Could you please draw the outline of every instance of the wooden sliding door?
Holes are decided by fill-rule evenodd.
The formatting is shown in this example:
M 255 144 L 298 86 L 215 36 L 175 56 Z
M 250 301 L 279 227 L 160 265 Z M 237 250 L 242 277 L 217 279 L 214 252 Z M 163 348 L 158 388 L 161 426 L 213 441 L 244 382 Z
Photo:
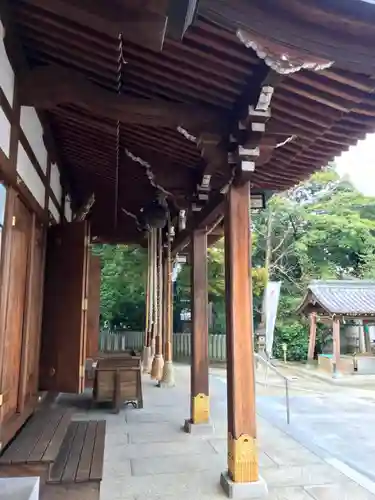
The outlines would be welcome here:
M 24 323 L 23 349 L 20 390 L 19 407 L 20 411 L 37 397 L 41 330 L 41 325 L 43 298 L 45 247 L 45 235 L 43 226 L 37 222 L 35 215 L 34 218 L 30 244 L 28 274 L 26 297 L 26 319 Z
M 10 247 L 9 268 L 3 275 L 7 275 L 8 281 L 6 297 L 3 297 L 5 310 L 5 324 L 3 340 L 3 351 L 1 384 L 2 404 L 1 410 L 2 422 L 6 421 L 15 415 L 19 411 L 23 344 L 23 330 L 25 315 L 26 289 L 31 232 L 33 223 L 33 216 L 19 198 L 15 196 L 11 226 L 9 230 L 9 243 Z
M 74 222 L 67 224 L 51 227 L 48 232 L 43 315 L 41 361 L 40 366 L 40 390 L 77 393 L 84 391 L 84 365 L 86 350 L 87 318 L 89 230 L 86 222 Z

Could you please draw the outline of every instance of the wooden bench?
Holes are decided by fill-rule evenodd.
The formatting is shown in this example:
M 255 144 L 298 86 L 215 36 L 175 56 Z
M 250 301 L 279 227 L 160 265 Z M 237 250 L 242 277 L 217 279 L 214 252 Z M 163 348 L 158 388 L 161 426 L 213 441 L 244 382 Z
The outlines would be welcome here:
M 109 359 L 120 358 L 132 358 L 136 359 L 141 360 L 141 357 L 139 353 L 135 354 L 133 353 L 136 351 L 118 351 L 114 352 L 106 351 L 100 351 L 97 356 L 96 359 L 98 360 L 111 358 Z
M 20 431 L 4 450 L 0 457 L 0 477 L 39 476 L 42 482 L 47 481 L 52 466 L 58 455 L 61 446 L 65 437 L 71 421 L 72 410 L 65 408 L 41 408 L 33 414 Z
M 112 402 L 116 412 L 119 412 L 121 405 L 125 403 L 131 403 L 134 407 L 143 408 L 143 402 L 141 376 L 141 365 L 140 358 L 136 357 L 111 357 L 99 359 L 96 368 L 93 395 L 93 399 L 95 403 Z
M 105 437 L 105 421 L 80 421 L 78 422 L 71 422 L 68 429 L 56 460 L 51 468 L 47 483 L 43 486 L 42 491 L 41 500 L 53 500 L 63 498 L 67 500 L 99 500 L 100 492 L 100 485 L 103 473 L 103 464 Z

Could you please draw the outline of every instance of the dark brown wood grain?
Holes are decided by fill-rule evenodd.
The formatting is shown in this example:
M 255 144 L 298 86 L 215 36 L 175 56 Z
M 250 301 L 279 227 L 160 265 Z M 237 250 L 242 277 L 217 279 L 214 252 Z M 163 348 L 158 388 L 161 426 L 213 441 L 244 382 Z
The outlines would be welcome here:
M 63 416 L 63 412 L 55 411 L 57 412 L 53 412 L 49 419 L 44 422 L 43 429 L 41 434 L 31 453 L 29 455 L 27 459 L 27 463 L 34 463 L 42 461 L 43 458 L 50 443 L 54 436 Z M 38 418 L 38 414 L 33 418 Z
M 87 422 L 83 423 L 79 423 L 74 437 L 65 469 L 62 476 L 62 482 L 75 482 L 75 480 L 82 451 L 83 446 L 85 441 L 85 437 L 87 432 Z
M 148 100 L 134 97 L 117 95 L 103 89 L 81 76 L 79 72 L 65 69 L 61 67 L 52 65 L 32 70 L 23 76 L 19 86 L 20 100 L 23 105 L 31 105 L 43 109 L 52 109 L 59 105 L 77 103 L 89 111 L 104 117 L 131 124 L 136 123 L 158 126 L 164 126 L 168 125 L 175 128 L 180 125 L 192 130 L 197 129 L 201 131 L 208 127 L 214 131 L 220 129 L 221 122 L 220 117 L 207 108 L 202 107 L 193 109 L 189 106 L 181 104 L 166 104 L 162 99 Z
M 29 265 L 33 267 L 33 272 L 30 289 L 29 309 L 27 311 L 27 324 L 29 331 L 29 339 L 26 382 L 25 405 L 32 398 L 36 398 L 38 391 L 38 380 L 41 334 L 42 309 L 43 305 L 44 270 L 46 241 L 44 226 L 38 223 L 35 216 L 35 221 L 33 247 L 33 256 L 34 264 L 30 261 Z
M 57 425 L 54 431 L 53 438 L 49 442 L 47 446 L 43 455 L 43 461 L 50 463 L 54 462 L 60 451 L 68 430 L 68 428 L 71 422 L 71 418 L 73 413 L 72 409 L 67 408 L 62 412 L 62 416 L 59 420 Z
M 101 272 L 101 261 L 99 256 L 96 256 L 90 253 L 89 258 L 89 278 L 88 300 L 87 325 L 86 358 L 95 358 L 98 352 L 99 346 L 100 314 L 100 294 Z
M 126 402 L 132 402 L 136 403 L 138 408 L 143 408 L 143 402 L 141 372 L 141 362 L 140 357 L 106 355 L 103 357 L 99 353 L 99 360 L 95 372 L 95 376 L 93 392 L 93 398 L 96 403 L 107 402 L 111 402 L 115 410 L 119 411 L 120 405 Z
M 24 398 L 19 390 L 22 382 L 21 375 L 23 342 L 28 340 L 23 337 L 24 313 L 25 315 L 28 256 L 32 224 L 32 215 L 18 198 L 16 197 L 10 230 L 11 237 L 10 242 L 10 258 L 9 265 L 10 269 L 8 295 L 6 301 L 6 317 L 4 339 L 6 347 L 4 354 L 2 366 L 3 371 L 2 388 L 3 393 L 9 391 L 9 396 L 2 409 L 4 421 L 12 417 L 19 408 L 20 397 Z M 27 343 L 23 351 L 27 353 Z
M 86 322 L 85 297 L 87 297 L 87 274 L 88 230 L 86 221 L 55 226 L 49 229 L 47 250 L 46 279 L 45 283 L 40 374 L 40 389 L 67 392 L 79 392 L 83 390 L 84 359 L 86 352 Z
M 31 222 L 30 245 L 28 254 L 26 286 L 25 295 L 26 301 L 24 314 L 23 333 L 21 359 L 20 376 L 20 383 L 18 389 L 18 405 L 17 410 L 20 414 L 23 410 L 28 396 L 27 391 L 28 387 L 29 377 L 35 368 L 34 366 L 29 366 L 30 356 L 30 352 L 34 352 L 34 342 L 36 339 L 32 338 L 33 331 L 32 333 L 31 317 L 34 305 L 32 299 L 33 285 L 35 278 L 35 261 L 36 219 L 35 214 L 32 214 Z
M 49 476 L 49 483 L 60 483 L 69 457 L 70 452 L 78 427 L 78 422 L 71 422 L 67 430 L 63 441 L 61 445 L 57 456 L 51 468 Z
M 90 480 L 101 480 L 103 473 L 104 448 L 105 442 L 105 437 L 106 421 L 99 421 L 97 426 L 95 442 L 92 461 L 91 465 L 90 476 Z
M 158 180 L 170 190 L 178 205 L 189 207 L 200 176 L 207 166 L 213 172 L 211 197 L 219 192 L 227 177 L 224 161 L 221 166 L 200 156 L 195 142 L 183 137 L 176 129 L 179 124 L 195 134 L 196 110 L 204 110 L 198 121 L 208 130 L 208 115 L 220 116 L 219 138 L 226 154 L 229 133 L 236 132 L 240 110 L 242 118 L 246 118 L 247 104 L 255 104 L 249 97 L 258 93 L 267 66 L 235 36 L 238 27 L 266 35 L 265 45 L 275 41 L 275 32 L 292 50 L 293 46 L 309 58 L 332 51 L 335 55 L 333 68 L 320 72 L 302 71 L 284 78 L 282 84 L 275 84 L 271 116 L 263 138 L 269 143 L 278 128 L 296 134 L 297 140 L 276 150 L 262 151 L 256 171 L 250 175 L 256 189 L 282 190 L 291 186 L 330 160 L 373 129 L 375 113 L 373 101 L 373 60 L 367 59 L 367 70 L 357 71 L 371 51 L 365 42 L 373 32 L 373 27 L 364 14 L 367 8 L 363 5 L 351 13 L 341 6 L 327 8 L 317 0 L 306 6 L 279 0 L 258 1 L 249 5 L 242 0 L 203 3 L 201 13 L 186 31 L 183 42 L 166 38 L 162 53 L 157 53 L 134 43 L 121 43 L 116 35 L 111 37 L 110 18 L 118 26 L 123 6 L 114 14 L 115 3 L 111 2 L 100 21 L 94 13 L 103 8 L 102 2 L 94 7 L 86 1 L 80 6 L 75 0 L 63 1 L 31 0 L 10 2 L 0 5 L 6 27 L 6 44 L 17 72 L 26 74 L 27 67 L 54 66 L 59 90 L 54 96 L 48 95 L 53 86 L 26 85 L 28 94 L 39 92 L 38 99 L 58 103 L 43 123 L 53 132 L 54 155 L 66 161 L 58 163 L 65 177 L 74 179 L 74 197 L 79 205 L 93 191 L 100 192 L 92 214 L 92 224 L 96 235 L 107 241 L 140 242 L 142 238 L 132 219 L 120 217 L 117 231 L 108 231 L 105 215 L 113 204 L 111 198 L 115 181 L 114 160 L 118 106 L 107 106 L 107 99 L 96 99 L 94 107 L 90 104 L 89 92 L 78 95 L 73 104 L 60 102 L 73 82 L 71 78 L 59 78 L 57 72 L 75 73 L 108 96 L 110 103 L 126 100 L 127 109 L 121 120 L 137 122 L 122 126 L 119 142 L 153 165 Z M 132 162 L 122 158 L 119 203 L 137 213 L 152 197 L 148 180 Z M 151 0 L 146 0 L 137 22 L 146 19 L 150 11 L 162 17 L 166 15 L 166 2 L 154 12 Z M 342 50 L 343 43 L 347 45 L 351 54 L 360 54 L 349 62 Z M 81 24 L 84 12 L 95 19 L 94 25 Z M 191 2 L 181 2 L 179 13 L 184 13 Z M 324 44 L 319 34 L 320 25 L 325 26 Z M 137 108 L 128 105 L 132 101 L 147 104 Z M 73 10 L 78 15 L 77 24 L 71 22 Z M 177 109 L 187 109 L 187 114 L 176 114 Z M 98 119 L 103 109 L 108 119 Z M 8 167 L 10 162 L 0 158 L 0 163 Z M 330 29 L 327 19 L 331 19 L 335 29 Z M 296 17 L 306 28 L 303 33 Z M 58 5 L 59 15 L 52 15 Z M 353 39 L 353 29 L 359 38 Z
M 91 421 L 87 423 L 87 430 L 84 445 L 82 450 L 80 459 L 76 475 L 76 482 L 82 482 L 89 481 L 92 461 L 95 444 L 98 421 Z
M 0 465 L 12 465 L 16 466 L 21 464 L 38 465 L 46 464 L 44 470 L 48 469 L 50 463 L 55 462 L 69 426 L 72 413 L 71 409 L 59 408 L 52 409 L 48 408 L 40 408 L 26 423 L 22 428 L 20 432 L 0 457 Z M 13 475 L 17 475 L 17 469 L 15 466 Z
M 248 434 L 255 438 L 256 434 L 254 366 L 253 343 L 252 278 L 251 269 L 249 207 L 250 200 L 249 183 L 239 187 L 231 187 L 227 197 L 225 216 L 225 270 L 226 292 L 227 344 L 227 371 L 228 383 L 227 388 L 228 406 L 228 430 L 236 440 L 242 434 Z
M 191 251 L 192 249 L 191 284 L 192 291 L 191 298 L 192 330 L 192 348 L 191 371 L 191 397 L 192 399 L 199 394 L 209 395 L 208 367 L 209 362 L 208 355 L 208 288 L 207 265 L 207 236 L 204 230 L 200 231 L 194 231 L 191 236 L 192 240 Z
M 33 0 L 31 3 L 41 8 L 46 9 L 51 13 L 60 16 L 64 16 L 74 22 L 85 26 L 89 25 L 97 32 L 117 38 L 119 33 L 124 33 L 124 38 L 143 46 L 153 50 L 161 50 L 164 40 L 165 32 L 167 24 L 167 19 L 165 15 L 143 9 L 138 9 L 133 6 L 129 7 L 116 0 L 112 5 L 113 8 L 108 8 L 108 4 L 103 0 L 99 0 L 94 4 L 89 0 L 84 0 L 79 2 L 75 0 Z

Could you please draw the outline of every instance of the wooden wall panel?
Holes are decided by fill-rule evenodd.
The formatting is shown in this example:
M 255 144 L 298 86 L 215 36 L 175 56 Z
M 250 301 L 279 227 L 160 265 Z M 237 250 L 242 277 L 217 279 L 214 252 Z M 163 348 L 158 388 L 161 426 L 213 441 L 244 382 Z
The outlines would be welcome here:
M 90 259 L 88 285 L 88 296 L 87 329 L 86 358 L 95 358 L 97 354 L 99 346 L 100 316 L 100 295 L 101 273 L 101 257 L 90 254 Z
M 37 222 L 35 215 L 33 216 L 34 222 L 30 247 L 28 273 L 27 302 L 26 319 L 24 323 L 23 350 L 21 373 L 21 380 L 19 402 L 19 407 L 20 411 L 37 397 L 40 348 L 41 334 L 41 322 L 43 298 L 44 266 L 44 250 L 45 240 L 43 227 Z
M 86 332 L 87 318 L 84 299 L 87 295 L 88 245 L 88 227 L 86 222 L 80 222 L 51 227 L 48 232 L 47 254 L 45 278 L 42 339 L 40 366 L 40 389 L 61 392 L 80 392 L 84 385 L 84 361 L 86 350 Z
M 9 420 L 18 410 L 19 404 L 19 392 L 21 369 L 21 362 L 25 305 L 28 256 L 32 223 L 32 215 L 19 198 L 15 198 L 14 215 L 15 219 L 11 229 L 10 244 L 10 268 L 4 337 L 2 376 L 2 386 L 3 402 L 2 415 L 3 421 Z

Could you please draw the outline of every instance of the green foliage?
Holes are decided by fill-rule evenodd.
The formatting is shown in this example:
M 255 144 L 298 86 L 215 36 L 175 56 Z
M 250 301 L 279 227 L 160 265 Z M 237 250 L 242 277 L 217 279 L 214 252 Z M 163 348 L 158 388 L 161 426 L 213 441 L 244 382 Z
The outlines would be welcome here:
M 261 319 L 263 292 L 268 279 L 282 281 L 281 295 L 275 334 L 274 354 L 279 357 L 283 355 L 281 346 L 285 342 L 288 347 L 288 359 L 299 360 L 306 358 L 308 329 L 306 321 L 294 313 L 305 294 L 307 284 L 312 279 L 375 278 L 375 200 L 362 195 L 345 179 L 339 179 L 333 164 L 332 164 L 289 191 L 273 196 L 269 201 L 266 210 L 251 214 L 252 242 L 252 270 L 254 317 L 256 325 Z M 145 251 L 136 247 L 99 245 L 93 250 L 102 257 L 101 316 L 103 321 L 108 321 L 114 327 L 122 325 L 126 328 L 139 330 L 144 328 L 146 268 L 147 256 Z M 209 300 L 213 305 L 213 333 L 225 333 L 225 279 L 224 244 L 222 239 L 208 250 L 208 280 Z M 190 265 L 184 265 L 179 274 L 174 290 L 174 329 L 180 330 L 180 314 L 183 309 L 190 309 Z M 318 348 L 321 349 L 330 336 L 329 328 L 323 327 L 318 330 Z
M 362 195 L 345 179 L 340 179 L 332 165 L 316 173 L 310 179 L 287 192 L 274 196 L 270 201 L 266 210 L 253 217 L 253 224 L 257 237 L 257 244 L 254 249 L 253 262 L 266 267 L 271 280 L 282 280 L 281 297 L 275 335 L 275 355 L 282 356 L 281 345 L 284 341 L 288 343 L 289 359 L 301 359 L 306 355 L 308 327 L 294 312 L 303 297 L 308 283 L 313 279 L 370 278 L 375 278 L 375 200 Z M 329 337 L 329 330 L 323 327 L 318 334 L 320 349 Z
M 106 245 L 97 245 L 93 247 L 93 252 L 101 257 L 102 267 L 101 294 L 101 322 L 107 321 L 113 327 L 121 327 L 123 329 L 138 330 L 144 328 L 145 304 L 145 287 L 147 276 L 147 253 L 142 249 L 135 246 L 118 245 L 114 246 Z
M 278 358 L 283 358 L 284 355 L 282 347 L 283 343 L 285 343 L 287 347 L 287 361 L 301 361 L 306 359 L 308 346 L 308 327 L 300 321 L 297 320 L 289 322 L 278 322 L 275 333 L 275 340 L 273 350 L 273 355 Z

